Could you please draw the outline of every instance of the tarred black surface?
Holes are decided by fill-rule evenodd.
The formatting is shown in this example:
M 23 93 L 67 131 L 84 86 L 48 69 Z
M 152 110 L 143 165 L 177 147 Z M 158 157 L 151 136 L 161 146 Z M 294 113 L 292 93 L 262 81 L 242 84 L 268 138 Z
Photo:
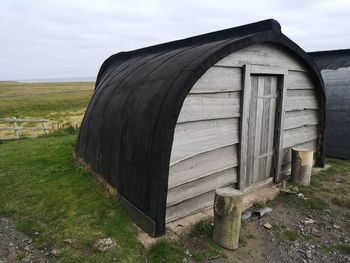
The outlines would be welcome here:
M 321 51 L 311 52 L 309 53 L 313 58 L 316 63 L 316 64 L 320 70 L 328 69 L 333 70 L 340 68 L 343 68 L 350 67 L 350 49 L 341 49 L 339 50 L 335 50 Z
M 134 220 L 152 236 L 157 236 L 164 233 L 169 163 L 175 125 L 184 100 L 189 91 L 197 80 L 213 65 L 224 57 L 236 51 L 253 44 L 267 42 L 277 43 L 288 52 L 292 53 L 302 61 L 312 74 L 313 79 L 318 88 L 320 100 L 323 106 L 325 100 L 322 80 L 311 58 L 293 42 L 281 33 L 279 23 L 274 20 L 266 20 L 260 22 L 150 47 L 128 52 L 123 52 L 113 55 L 104 62 L 97 77 L 95 92 L 87 109 L 80 131 L 76 147 L 76 155 L 85 161 L 95 172 L 104 176 L 106 180 L 116 188 Z M 324 158 L 322 148 L 318 160 L 319 164 L 323 163 Z
M 350 64 L 350 49 L 345 49 L 341 50 L 336 50 L 313 52 L 310 53 L 320 70 L 338 70 L 336 77 L 331 77 L 326 71 L 323 76 L 325 84 L 327 100 L 327 123 L 325 133 L 325 152 L 326 156 L 344 159 L 350 159 L 350 140 L 346 138 L 350 138 L 350 70 L 349 72 Z M 348 68 L 348 71 L 343 69 Z

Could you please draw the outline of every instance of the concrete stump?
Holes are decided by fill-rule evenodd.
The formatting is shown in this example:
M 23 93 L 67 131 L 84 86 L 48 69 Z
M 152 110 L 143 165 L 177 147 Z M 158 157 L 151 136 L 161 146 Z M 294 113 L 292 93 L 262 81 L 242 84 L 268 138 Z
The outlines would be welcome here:
M 241 223 L 241 217 L 243 198 L 243 194 L 242 192 L 231 187 L 224 187 L 216 190 L 214 203 L 214 222 L 213 237 L 213 241 L 223 247 L 232 250 L 238 248 L 239 237 L 240 233 Z
M 299 148 L 294 148 L 293 147 L 292 152 L 291 176 L 293 183 L 295 183 L 304 186 L 309 186 L 311 178 L 313 162 L 313 151 L 304 150 Z

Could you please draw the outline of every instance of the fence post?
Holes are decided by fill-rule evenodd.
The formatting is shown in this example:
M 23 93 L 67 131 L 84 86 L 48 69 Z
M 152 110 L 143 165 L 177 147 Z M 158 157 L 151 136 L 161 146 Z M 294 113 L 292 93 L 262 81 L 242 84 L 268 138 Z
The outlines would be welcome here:
M 17 118 L 15 117 L 11 118 L 13 119 L 13 123 L 15 135 L 15 139 L 16 137 L 18 140 L 19 136 L 20 136 L 18 127 L 17 122 Z
M 47 134 L 47 129 L 44 121 L 42 121 L 42 128 L 45 134 Z

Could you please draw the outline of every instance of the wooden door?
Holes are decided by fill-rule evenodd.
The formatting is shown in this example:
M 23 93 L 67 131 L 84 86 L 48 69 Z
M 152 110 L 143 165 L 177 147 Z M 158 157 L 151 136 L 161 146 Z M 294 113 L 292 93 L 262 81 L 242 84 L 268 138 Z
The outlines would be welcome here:
M 249 104 L 248 131 L 247 142 L 247 157 L 246 180 L 245 185 L 246 187 L 253 186 L 267 180 L 273 176 L 274 142 L 276 116 L 278 89 L 278 76 L 270 75 L 251 75 L 251 94 Z

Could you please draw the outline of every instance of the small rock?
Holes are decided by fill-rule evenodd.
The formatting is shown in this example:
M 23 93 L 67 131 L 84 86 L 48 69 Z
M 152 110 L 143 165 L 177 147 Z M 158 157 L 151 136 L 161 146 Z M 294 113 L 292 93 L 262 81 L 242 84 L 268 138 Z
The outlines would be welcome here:
M 61 251 L 60 249 L 53 249 L 52 251 L 51 249 L 51 254 L 54 256 L 60 256 L 58 255 L 62 252 Z
M 294 244 L 294 245 L 297 249 L 300 245 L 300 244 L 297 240 Z
M 300 191 L 299 190 L 298 186 L 294 186 L 290 188 L 292 192 L 296 193 Z
M 34 234 L 35 236 L 39 236 L 39 232 L 35 232 Z
M 340 226 L 335 224 L 333 226 L 334 229 L 340 229 Z
M 103 252 L 104 252 L 115 247 L 117 243 L 110 238 L 104 238 L 99 240 L 98 240 L 94 246 L 98 251 Z
M 26 242 L 29 244 L 33 243 L 32 242 L 32 239 L 30 239 Z
M 31 251 L 31 250 L 30 246 L 25 246 L 24 249 L 26 251 Z
M 309 250 L 308 249 L 305 253 L 306 257 L 309 259 L 313 258 L 312 257 L 312 252 Z
M 185 253 L 187 256 L 190 255 L 190 251 L 188 250 L 186 250 Z
M 308 219 L 301 222 L 305 224 L 305 225 L 308 224 L 312 224 L 316 222 L 316 221 L 312 219 Z
M 265 223 L 263 226 L 267 229 L 271 229 L 272 227 L 273 226 L 269 223 Z
M 73 242 L 73 240 L 71 239 L 66 239 L 65 238 L 64 243 L 68 244 L 72 244 Z

